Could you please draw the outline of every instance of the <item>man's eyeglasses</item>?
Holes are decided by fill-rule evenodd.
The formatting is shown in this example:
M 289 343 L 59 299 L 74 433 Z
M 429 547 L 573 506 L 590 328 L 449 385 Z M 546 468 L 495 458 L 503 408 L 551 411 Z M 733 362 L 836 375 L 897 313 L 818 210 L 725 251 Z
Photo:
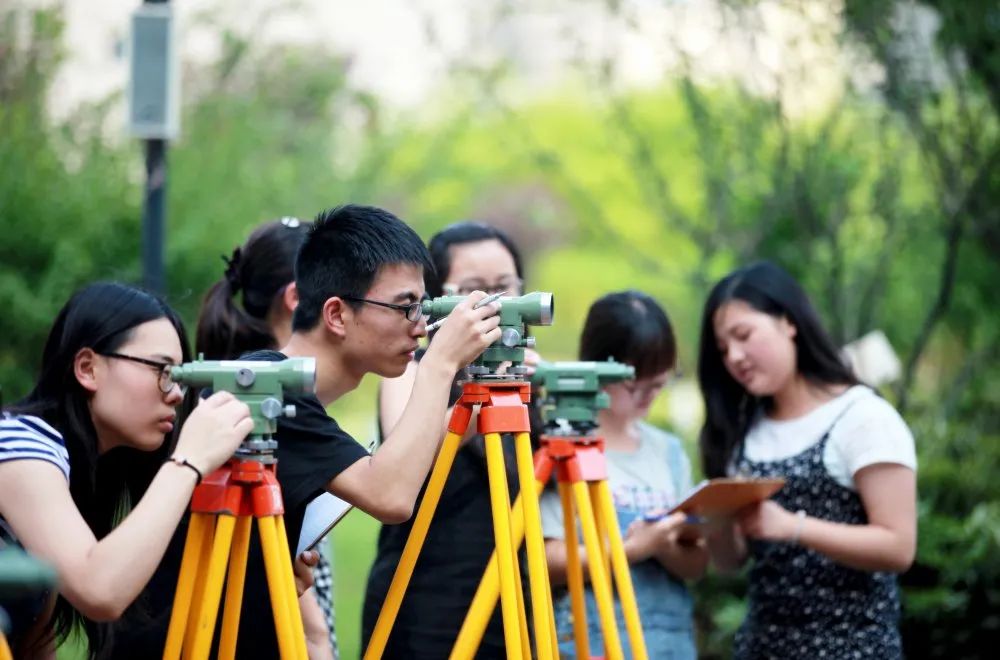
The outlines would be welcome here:
M 98 353 L 105 357 L 125 360 L 149 366 L 157 370 L 158 374 L 158 387 L 162 394 L 169 394 L 175 386 L 179 388 L 181 395 L 184 395 L 186 391 L 186 386 L 173 381 L 170 376 L 169 369 L 174 366 L 171 362 L 161 362 L 139 357 L 113 352 Z
M 519 295 L 523 284 L 523 280 L 519 278 L 509 278 L 505 277 L 491 285 L 482 280 L 469 280 L 458 283 L 445 283 L 442 288 L 445 294 L 450 295 L 459 295 L 466 296 L 478 290 L 490 295 L 499 293 L 508 292 L 513 296 Z
M 358 297 L 348 296 L 341 296 L 342 299 L 351 301 L 371 304 L 395 310 L 404 313 L 406 319 L 413 323 L 417 323 L 422 319 L 427 319 L 423 311 L 421 302 L 415 302 L 407 304 L 395 304 Z

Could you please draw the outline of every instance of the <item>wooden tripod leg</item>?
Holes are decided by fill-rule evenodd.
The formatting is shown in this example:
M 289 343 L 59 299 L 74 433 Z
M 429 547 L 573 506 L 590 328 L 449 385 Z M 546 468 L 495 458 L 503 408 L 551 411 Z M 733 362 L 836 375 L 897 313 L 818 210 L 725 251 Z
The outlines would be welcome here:
M 413 520 L 413 524 L 364 655 L 364 660 L 376 660 L 381 658 L 410 580 L 417 560 L 459 446 L 464 429 L 459 432 L 449 431 L 446 435 L 434 464 L 421 504 Z M 460 409 L 456 405 L 455 412 Z
M 304 628 L 298 598 L 298 594 L 294 579 L 293 564 L 289 548 L 283 515 L 278 515 L 276 519 L 278 539 L 278 549 L 282 566 L 288 568 L 284 570 L 286 586 L 286 597 L 288 601 L 289 614 L 293 632 L 293 638 L 296 644 L 298 656 L 304 659 L 308 657 Z
M 490 619 L 495 609 L 499 593 L 499 577 L 496 550 L 491 556 L 480 582 L 448 660 L 470 660 L 478 649 Z M 524 530 L 523 499 L 520 494 L 512 506 L 512 535 L 515 548 L 519 548 L 523 539 Z M 541 492 L 545 484 L 535 476 L 536 494 Z
M 211 517 L 207 514 L 193 513 L 190 518 L 184 546 L 177 587 L 171 613 L 163 656 L 164 660 L 179 660 L 183 648 L 189 613 L 192 607 L 192 601 L 205 534 Z
M 231 550 L 221 633 L 218 660 L 232 660 L 235 656 L 248 556 L 252 517 L 247 515 L 237 517 L 233 541 Z
M 629 567 L 625 552 L 620 530 L 617 524 L 610 524 L 608 528 L 608 539 L 610 547 L 611 562 L 628 635 L 632 658 L 636 660 L 646 660 L 648 656 Z M 607 480 L 594 483 L 597 496 L 594 504 L 601 509 L 603 519 L 607 521 L 616 520 L 617 516 Z
M 531 659 L 531 640 L 527 623 L 527 615 L 522 583 L 520 579 L 522 574 L 521 572 L 518 548 L 519 544 L 514 542 L 512 538 L 514 574 L 516 577 L 515 592 L 517 599 L 518 618 L 521 646 L 521 657 L 525 659 Z
M 188 658 L 192 657 L 193 644 L 205 599 L 205 589 L 208 573 L 208 567 L 214 542 L 217 524 L 217 514 L 197 514 L 205 516 L 206 520 L 199 553 L 190 609 L 187 614 L 187 621 L 184 640 L 183 657 Z
M 610 526 L 617 526 L 617 517 L 613 516 L 610 520 L 606 519 L 605 513 L 602 508 L 598 506 L 599 496 L 599 492 L 597 488 L 597 482 L 587 482 L 587 490 L 590 497 L 591 505 L 594 515 L 600 546 L 602 560 L 604 564 L 605 572 L 608 582 L 608 589 L 613 591 L 612 575 L 611 568 L 611 560 L 608 543 Z
M 219 515 L 207 570 L 204 594 L 199 612 L 199 616 L 192 645 L 191 657 L 195 659 L 208 658 L 214 633 L 226 572 L 226 566 L 230 553 L 236 517 L 229 515 Z
M 539 505 L 537 492 L 527 489 L 521 498 L 523 514 L 531 596 L 533 625 L 538 660 L 550 660 L 552 645 L 550 635 L 549 618 L 549 600 L 546 595 L 548 575 Z M 518 471 L 519 483 L 531 484 L 535 479 L 529 433 L 521 432 L 515 436 L 515 449 Z
M 596 557 L 603 557 L 587 484 L 583 482 L 574 482 L 572 486 L 574 501 L 578 510 L 587 556 L 592 589 L 594 593 L 600 617 L 604 644 L 604 656 L 610 660 L 623 660 L 623 652 L 615 618 L 613 596 L 609 587 L 610 583 L 603 559 L 595 562 Z
M 275 516 L 257 517 L 271 605 L 281 658 L 287 660 L 297 657 L 297 647 L 293 637 L 293 630 L 288 609 L 287 587 L 284 572 L 290 570 L 290 565 L 282 565 L 278 548 L 279 542 Z
M 516 660 L 521 652 L 521 643 L 517 608 L 516 581 L 519 576 L 514 576 L 513 552 L 510 519 L 510 504 L 500 433 L 486 433 L 485 441 L 489 486 L 499 573 L 501 605 L 507 660 Z
M 582 563 L 580 557 L 576 521 L 570 484 L 559 481 L 558 488 L 562 505 L 565 543 L 567 558 L 566 570 L 568 590 L 570 594 L 576 655 L 577 658 L 589 658 L 590 654 Z

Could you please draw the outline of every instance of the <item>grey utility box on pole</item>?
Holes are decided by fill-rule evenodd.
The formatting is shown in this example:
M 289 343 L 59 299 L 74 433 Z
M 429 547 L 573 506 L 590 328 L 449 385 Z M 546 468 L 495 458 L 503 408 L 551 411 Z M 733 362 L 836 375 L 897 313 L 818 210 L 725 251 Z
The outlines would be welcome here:
M 179 135 L 179 75 L 174 22 L 171 7 L 167 0 L 147 0 L 133 14 L 131 35 L 129 43 L 130 69 L 128 92 L 129 129 L 132 135 L 145 140 L 145 163 L 147 176 L 143 206 L 142 235 L 143 278 L 146 288 L 157 293 L 165 293 L 164 251 L 167 168 L 167 140 L 174 139 Z
M 128 93 L 129 107 L 129 131 L 132 136 L 140 138 L 173 140 L 179 135 L 179 98 L 180 94 L 174 22 L 171 5 L 165 1 L 160 3 L 139 5 L 132 17 L 132 26 L 129 44 L 130 70 Z

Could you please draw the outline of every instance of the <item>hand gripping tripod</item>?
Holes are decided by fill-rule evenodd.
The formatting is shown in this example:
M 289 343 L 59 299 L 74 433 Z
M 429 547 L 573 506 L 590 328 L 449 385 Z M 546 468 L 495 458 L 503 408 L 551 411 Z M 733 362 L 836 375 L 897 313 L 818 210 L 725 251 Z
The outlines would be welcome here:
M 278 644 L 282 659 L 307 659 L 307 651 L 284 521 L 280 487 L 275 477 L 277 444 L 271 437 L 276 430 L 278 416 L 294 416 L 294 406 L 282 406 L 281 392 L 314 390 L 315 360 L 299 358 L 277 362 L 194 362 L 171 369 L 172 379 L 194 386 L 228 390 L 250 406 L 255 428 L 233 457 L 195 488 L 191 505 L 191 515 L 164 652 L 164 660 L 207 658 L 210 653 L 223 586 L 226 591 L 218 658 L 234 659 L 250 540 L 252 518 L 257 520 Z
M 534 456 L 536 493 L 542 489 L 555 469 L 562 506 L 567 560 L 567 581 L 571 600 L 576 658 L 585 660 L 590 657 L 584 596 L 582 563 L 578 552 L 577 519 L 583 534 L 589 572 L 600 619 L 606 657 L 612 660 L 624 658 L 615 618 L 612 573 L 617 587 L 633 659 L 644 660 L 648 657 L 624 546 L 608 484 L 603 440 L 594 432 L 596 411 L 607 406 L 607 396 L 599 389 L 605 384 L 633 377 L 634 369 L 615 363 L 582 363 L 542 363 L 531 380 L 542 387 L 546 404 L 541 411 L 546 421 L 546 433 L 541 436 L 541 446 Z M 487 567 L 450 656 L 451 660 L 467 660 L 475 654 L 497 599 L 497 566 L 495 554 Z M 513 506 L 515 521 L 520 516 L 521 498 Z M 515 528 L 514 547 L 521 543 L 521 529 Z M 521 477 L 521 494 L 526 494 L 528 481 Z
M 485 436 L 487 468 L 496 549 L 494 553 L 507 659 L 532 658 L 517 551 L 521 539 L 514 540 L 511 527 L 527 529 L 527 555 L 534 637 L 538 659 L 549 660 L 555 649 L 554 626 L 537 491 L 529 488 L 518 513 L 512 515 L 500 433 L 515 433 L 515 451 L 520 484 L 532 484 L 534 480 L 527 404 L 530 399 L 530 384 L 525 381 L 520 366 L 512 366 L 505 375 L 497 375 L 499 365 L 505 361 L 520 365 L 524 358 L 524 347 L 533 345 L 533 340 L 524 333 L 524 323 L 551 324 L 553 308 L 551 294 L 535 292 L 518 298 L 501 298 L 501 342 L 487 349 L 468 369 L 471 379 L 463 384 L 462 395 L 453 410 L 446 435 L 434 464 L 425 492 L 364 656 L 365 660 L 376 660 L 382 656 L 441 494 L 475 406 L 479 406 L 478 431 Z M 425 312 L 435 316 L 446 316 L 462 298 L 444 297 L 425 302 Z

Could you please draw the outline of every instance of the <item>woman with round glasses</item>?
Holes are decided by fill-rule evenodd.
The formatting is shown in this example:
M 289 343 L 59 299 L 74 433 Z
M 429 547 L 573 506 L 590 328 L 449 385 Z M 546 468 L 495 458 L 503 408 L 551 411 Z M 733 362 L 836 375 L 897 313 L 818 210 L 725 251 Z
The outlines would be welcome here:
M 248 407 L 223 391 L 205 400 L 193 411 L 178 435 L 175 409 L 182 401 L 182 390 L 170 380 L 169 368 L 188 359 L 185 333 L 177 314 L 158 298 L 135 288 L 114 283 L 98 283 L 83 288 L 66 303 L 54 322 L 43 351 L 41 374 L 30 393 L 0 416 L 0 545 L 16 544 L 56 568 L 60 593 L 38 599 L 4 604 L 14 624 L 11 638 L 17 658 L 44 654 L 81 624 L 94 656 L 110 642 L 110 625 L 139 595 L 156 568 L 199 480 L 229 458 L 253 426 Z
M 472 419 L 464 446 L 458 451 L 406 593 L 397 616 L 383 658 L 445 658 L 449 654 L 494 546 L 494 541 L 483 436 L 475 434 L 476 422 Z M 427 292 L 429 296 L 467 295 L 476 290 L 513 296 L 522 295 L 522 263 L 519 251 L 507 235 L 491 226 L 475 222 L 459 222 L 440 231 L 428 243 L 436 274 L 427 277 Z M 377 553 L 368 580 L 363 613 L 363 643 L 367 645 L 413 522 L 381 526 Z M 379 430 L 382 437 L 392 429 L 401 415 L 415 381 L 420 352 L 401 377 L 383 381 L 379 395 Z M 498 608 L 486 631 L 480 647 L 481 657 L 503 657 L 504 639 Z M 511 498 L 517 496 L 518 488 L 511 442 L 505 442 Z M 455 404 L 462 390 L 456 382 L 452 389 L 450 404 Z M 528 350 L 527 363 L 537 363 L 537 354 Z M 443 438 L 450 409 L 440 428 Z
M 691 467 L 679 438 L 645 422 L 653 402 L 665 386 L 676 363 L 676 344 L 672 326 L 663 308 L 648 294 L 632 290 L 604 295 L 590 306 L 581 336 L 579 356 L 584 361 L 604 361 L 610 358 L 635 367 L 636 379 L 605 386 L 611 405 L 598 413 L 598 435 L 604 439 L 608 479 L 625 548 L 649 658 L 696 658 L 691 598 L 684 581 L 701 577 L 709 559 L 704 541 L 682 530 L 683 514 L 663 515 L 691 489 Z M 550 488 L 542 494 L 541 507 L 548 565 L 554 589 L 554 612 L 562 653 L 572 657 L 574 650 L 570 599 L 566 587 L 567 556 L 560 496 Z M 603 644 L 597 606 L 588 583 L 585 596 L 591 654 L 600 655 Z M 619 615 L 619 633 L 624 646 L 629 640 Z M 587 562 L 585 548 L 579 547 L 581 562 Z

